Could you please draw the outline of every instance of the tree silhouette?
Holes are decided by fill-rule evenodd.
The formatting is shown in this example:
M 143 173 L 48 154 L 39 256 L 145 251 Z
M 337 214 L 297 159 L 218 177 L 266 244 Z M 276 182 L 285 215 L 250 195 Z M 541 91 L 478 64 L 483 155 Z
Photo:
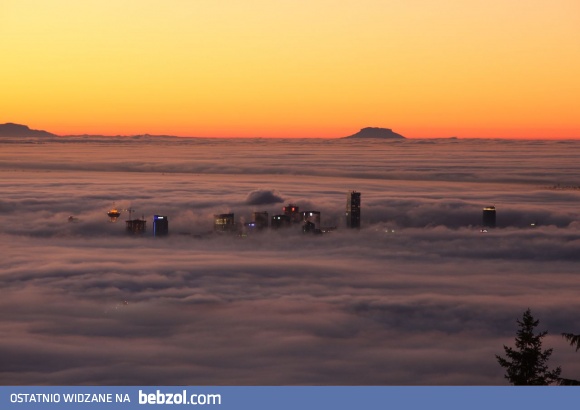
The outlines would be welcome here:
M 504 345 L 506 358 L 496 355 L 499 364 L 506 369 L 505 377 L 512 385 L 547 385 L 560 381 L 561 367 L 549 371 L 547 364 L 553 349 L 542 350 L 542 339 L 547 333 L 546 331 L 534 334 L 535 327 L 539 324 L 539 320 L 534 319 L 529 308 L 524 313 L 521 321 L 517 320 L 519 328 L 516 333 L 515 344 L 515 349 Z
M 576 348 L 576 353 L 580 348 L 580 335 L 578 335 L 570 333 L 562 333 L 563 338 L 564 338 L 569 342 L 571 346 Z
M 580 335 L 578 335 L 570 333 L 562 333 L 562 337 L 568 341 L 571 346 L 576 348 L 576 353 L 580 348 Z M 570 379 L 562 378 L 559 381 L 560 385 L 565 385 L 569 386 L 573 385 L 575 386 L 580 385 L 580 381 L 574 379 Z

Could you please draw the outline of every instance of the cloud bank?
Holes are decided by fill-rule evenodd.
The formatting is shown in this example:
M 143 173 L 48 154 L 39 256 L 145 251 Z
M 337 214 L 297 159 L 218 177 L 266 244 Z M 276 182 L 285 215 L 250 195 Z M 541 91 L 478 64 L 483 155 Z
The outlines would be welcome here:
M 560 331 L 580 332 L 577 266 L 580 261 L 580 226 L 577 209 L 579 191 L 546 189 L 556 183 L 578 185 L 580 170 L 577 161 L 580 145 L 574 142 L 430 141 L 381 142 L 228 140 L 100 139 L 86 138 L 43 141 L 0 141 L 0 250 L 0 332 L 0 384 L 191 384 L 488 385 L 505 384 L 502 371 L 493 357 L 513 342 L 517 320 L 528 306 L 550 334 L 544 344 L 554 348 L 553 365 L 563 364 L 563 377 L 580 378 L 580 357 L 558 335 Z M 213 213 L 234 212 L 238 221 L 249 221 L 253 211 L 280 212 L 280 201 L 296 203 L 304 210 L 320 210 L 323 225 L 337 225 L 338 231 L 324 236 L 305 236 L 297 229 L 267 232 L 246 237 L 211 235 Z M 121 210 L 134 208 L 137 216 L 168 215 L 171 235 L 167 238 L 127 237 L 123 228 L 126 210 L 116 223 L 109 222 L 105 212 L 114 205 Z M 362 230 L 354 232 L 342 228 L 347 190 L 362 191 Z M 481 234 L 481 207 L 494 204 L 498 210 L 498 228 Z
M 266 205 L 285 202 L 284 200 L 275 190 L 267 189 L 261 189 L 250 192 L 246 198 L 245 203 L 249 205 Z

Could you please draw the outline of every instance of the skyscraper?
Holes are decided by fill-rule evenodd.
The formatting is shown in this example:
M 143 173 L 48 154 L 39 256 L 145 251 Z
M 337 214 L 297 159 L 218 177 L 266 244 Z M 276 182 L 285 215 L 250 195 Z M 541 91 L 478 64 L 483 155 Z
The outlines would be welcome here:
M 291 225 L 292 221 L 291 217 L 288 215 L 273 215 L 271 221 L 271 228 L 274 229 L 282 228 L 287 227 Z
M 360 228 L 360 218 L 361 194 L 355 191 L 347 192 L 346 217 L 346 224 L 347 228 L 356 229 Z
M 146 230 L 146 220 L 142 219 L 135 219 L 131 220 L 126 220 L 126 230 L 128 233 L 137 234 L 141 234 L 145 232 Z
M 153 220 L 153 236 L 157 237 L 160 236 L 164 236 L 168 235 L 168 220 L 167 216 L 154 215 Z
M 219 232 L 235 232 L 236 228 L 233 212 L 228 214 L 214 214 L 214 231 Z
M 287 215 L 293 223 L 300 223 L 302 219 L 299 211 L 299 207 L 293 204 L 289 204 L 283 208 L 284 215 Z
M 253 221 L 255 224 L 255 228 L 258 230 L 262 230 L 268 228 L 269 224 L 269 217 L 268 212 L 264 211 L 260 212 L 253 212 Z
M 484 227 L 495 228 L 496 226 L 496 211 L 495 206 L 491 206 L 483 208 L 482 221 L 482 223 Z
M 315 226 L 319 228 L 320 226 L 321 219 L 321 215 L 320 211 L 304 211 L 302 212 L 301 213 L 303 222 L 311 222 L 315 224 Z
M 314 233 L 316 230 L 315 224 L 313 222 L 309 221 L 305 221 L 302 228 L 303 229 L 303 233 Z M 318 231 L 320 231 L 319 228 Z

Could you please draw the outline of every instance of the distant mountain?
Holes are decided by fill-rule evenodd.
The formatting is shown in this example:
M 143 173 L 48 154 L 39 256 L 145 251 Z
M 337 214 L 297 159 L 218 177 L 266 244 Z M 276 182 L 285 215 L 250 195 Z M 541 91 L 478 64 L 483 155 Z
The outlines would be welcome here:
M 45 131 L 39 130 L 33 130 L 28 127 L 29 126 L 11 123 L 4 124 L 0 124 L 0 137 L 55 137 L 56 135 Z
M 357 133 L 343 138 L 347 139 L 405 139 L 405 137 L 392 131 L 392 129 L 373 127 L 367 127 L 362 129 Z

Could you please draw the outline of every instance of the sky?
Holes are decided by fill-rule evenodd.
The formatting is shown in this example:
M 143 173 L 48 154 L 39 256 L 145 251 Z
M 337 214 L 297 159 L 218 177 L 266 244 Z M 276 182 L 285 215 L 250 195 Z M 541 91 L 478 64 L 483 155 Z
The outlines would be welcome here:
M 7 0 L 0 3 L 0 88 L 0 122 L 16 122 L 62 135 L 79 134 L 125 135 L 150 134 L 209 137 L 343 137 L 368 126 L 386 127 L 412 138 L 448 137 L 557 139 L 580 138 L 580 106 L 576 103 L 580 88 L 580 3 L 574 0 L 474 0 L 469 2 L 412 0 L 408 1 L 281 1 L 251 0 L 240 2 L 127 0 L 123 1 Z
M 555 349 L 549 366 L 562 365 L 562 377 L 580 379 L 580 355 L 559 336 L 561 332 L 580 333 L 578 269 L 580 250 L 578 141 L 447 140 L 413 140 L 391 141 L 140 138 L 28 138 L 0 138 L 0 339 L 0 385 L 507 385 L 494 355 L 513 345 L 518 319 L 528 307 L 540 322 L 538 330 L 548 330 L 543 347 Z M 280 212 L 286 203 L 295 203 L 302 210 L 320 210 L 323 225 L 338 225 L 334 234 L 306 237 L 296 228 L 243 238 L 208 234 L 215 213 L 233 212 L 237 222 L 249 221 L 253 211 Z M 109 222 L 106 213 L 113 205 L 122 210 L 132 208 L 150 224 L 154 213 L 169 217 L 169 238 L 129 237 L 124 231 L 125 210 L 117 223 Z M 347 191 L 361 191 L 361 230 L 352 232 L 343 227 Z M 498 228 L 481 233 L 482 206 L 496 205 Z

